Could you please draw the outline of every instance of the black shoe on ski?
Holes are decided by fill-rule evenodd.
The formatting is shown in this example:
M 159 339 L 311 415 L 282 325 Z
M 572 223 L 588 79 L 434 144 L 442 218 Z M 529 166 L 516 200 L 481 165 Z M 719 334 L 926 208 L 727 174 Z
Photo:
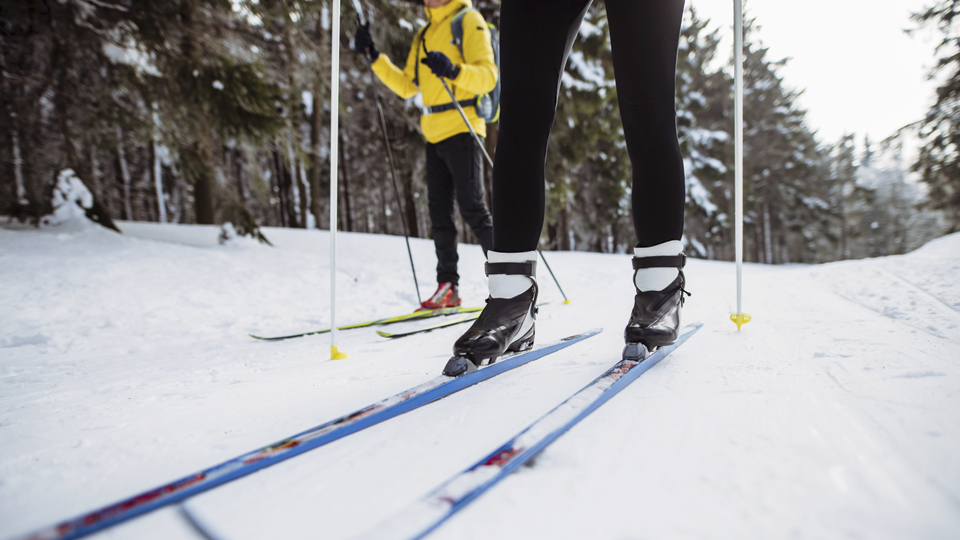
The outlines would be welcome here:
M 460 376 L 474 371 L 481 366 L 495 363 L 504 352 L 518 352 L 531 348 L 534 342 L 535 332 L 536 305 L 538 289 L 535 277 L 535 262 L 523 263 L 486 263 L 486 275 L 500 274 L 524 275 L 531 279 L 532 285 L 528 290 L 512 298 L 487 298 L 487 304 L 474 324 L 455 342 L 454 353 L 443 370 L 443 374 L 449 376 Z
M 642 360 L 646 355 L 660 347 L 674 343 L 678 339 L 680 323 L 680 311 L 684 301 L 684 295 L 691 295 L 684 289 L 685 281 L 683 270 L 685 263 L 685 254 L 676 256 L 633 258 L 633 265 L 635 270 L 646 268 L 678 268 L 680 275 L 669 285 L 661 291 L 641 291 L 637 289 L 634 307 L 624 333 L 626 345 L 623 352 L 623 359 Z

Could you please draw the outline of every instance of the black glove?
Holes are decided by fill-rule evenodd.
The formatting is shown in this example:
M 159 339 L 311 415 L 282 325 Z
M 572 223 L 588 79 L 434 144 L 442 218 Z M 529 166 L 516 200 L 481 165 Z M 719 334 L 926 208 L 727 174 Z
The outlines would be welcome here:
M 440 52 L 433 51 L 427 53 L 426 58 L 422 59 L 421 63 L 429 67 L 432 72 L 438 77 L 451 79 L 455 79 L 458 75 L 460 71 L 459 66 L 455 66 L 447 56 Z
M 358 27 L 355 34 L 354 41 L 354 46 L 356 51 L 369 57 L 371 61 L 376 61 L 380 53 L 375 47 L 370 32 L 370 24 L 368 21 L 366 24 Z

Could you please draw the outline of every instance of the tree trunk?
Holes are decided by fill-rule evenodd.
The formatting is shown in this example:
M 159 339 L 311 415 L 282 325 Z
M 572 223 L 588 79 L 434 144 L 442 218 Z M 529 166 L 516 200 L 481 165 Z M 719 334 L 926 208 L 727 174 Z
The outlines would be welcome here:
M 762 231 L 760 227 L 754 227 L 754 251 L 756 255 L 756 262 L 760 263 L 762 264 L 766 262 L 764 257 Z
M 78 175 L 82 175 L 83 172 L 80 167 L 81 162 L 78 157 L 68 125 L 67 108 L 65 101 L 63 86 L 63 70 L 59 69 L 60 62 L 56 61 L 58 75 L 56 79 L 55 94 L 54 101 L 55 105 L 54 110 L 60 125 L 61 133 L 63 137 L 64 148 L 67 156 L 67 166 L 72 169 Z M 57 49 L 61 47 L 58 40 Z M 58 53 L 57 58 L 61 56 Z
M 846 183 L 845 179 L 841 177 L 839 181 L 840 182 L 839 193 L 839 218 L 841 259 L 845 259 L 849 258 L 848 242 L 847 235 L 846 219 L 845 198 L 845 189 Z M 839 171 L 839 174 L 843 175 L 843 171 Z
M 199 165 L 199 175 L 195 178 L 194 195 L 194 205 L 196 221 L 199 224 L 215 224 L 216 218 L 215 191 L 216 185 L 212 169 L 210 152 L 206 144 L 199 142 L 194 142 L 190 150 Z
M 90 183 L 87 187 L 93 192 L 95 199 L 103 199 L 101 180 L 101 174 L 99 168 L 95 146 L 91 144 L 89 151 L 90 158 L 89 159 L 90 163 L 89 167 L 91 174 Z
M 771 230 L 769 206 L 768 202 L 764 200 L 763 207 L 764 247 L 765 259 L 768 264 L 773 264 L 773 252 L 771 238 Z
M 274 144 L 274 156 L 278 174 L 278 185 L 280 196 L 282 223 L 284 227 L 297 227 L 298 223 L 296 209 L 296 201 L 294 195 L 294 189 L 291 167 L 284 157 L 278 145 Z
M 196 129 L 191 129 L 191 139 L 188 150 L 193 156 L 199 173 L 194 179 L 194 206 L 196 222 L 200 224 L 216 224 L 216 180 L 214 176 L 214 163 L 209 117 L 205 111 L 195 111 L 196 119 Z M 196 1 L 179 2 L 179 14 L 181 19 L 183 59 L 193 66 L 203 66 L 202 48 L 194 44 L 195 29 L 193 23 L 195 10 L 201 9 Z
M 390 199 L 387 194 L 387 191 L 384 187 L 382 181 L 379 186 L 380 202 L 380 211 L 381 223 L 379 232 L 383 234 L 389 234 L 389 211 Z
M 618 231 L 617 223 L 615 222 L 610 225 L 611 245 L 611 253 L 617 253 L 619 248 L 620 242 Z
M 123 146 L 123 133 L 121 128 L 117 126 L 117 151 L 119 166 L 122 177 L 123 190 L 124 212 L 124 218 L 130 221 L 134 220 L 132 211 L 131 198 L 131 180 L 129 171 Z
M 298 190 L 300 194 L 300 224 L 301 228 L 307 228 L 311 220 L 312 212 L 310 211 L 311 193 L 305 167 L 303 161 L 297 160 L 298 182 Z M 308 228 L 316 228 L 315 223 L 314 226 Z
M 14 173 L 16 185 L 16 195 L 17 205 L 24 206 L 29 205 L 24 179 L 23 170 L 23 161 L 20 146 L 18 133 L 15 127 L 11 127 L 11 131 L 13 150 L 13 155 Z
M 293 163 L 294 168 L 293 173 L 296 180 L 296 186 L 298 197 L 298 224 L 299 228 L 307 228 L 308 221 L 310 191 L 307 184 L 306 173 L 302 161 L 299 159 L 294 158 Z
M 310 156 L 311 165 L 308 172 L 310 191 L 310 208 L 315 220 L 316 228 L 321 228 L 322 218 L 322 194 L 321 190 L 320 129 L 322 103 L 318 94 L 318 88 L 314 88 L 312 107 L 312 114 L 310 120 Z
M 413 178 L 412 174 L 404 175 L 403 188 L 404 192 L 405 216 L 407 223 L 409 236 L 414 238 L 419 237 L 418 219 L 413 187 Z
M 278 204 L 279 224 L 282 228 L 287 226 L 285 197 L 283 177 L 283 164 L 282 159 L 274 143 L 271 150 L 273 159 L 272 161 L 274 170 L 275 186 L 278 199 Z
M 246 208 L 250 196 L 249 191 L 244 180 L 243 155 L 241 148 L 235 148 L 230 150 L 230 163 L 229 172 L 231 176 L 235 181 L 238 197 Z
M 342 184 L 344 213 L 345 225 L 344 230 L 349 231 L 354 231 L 353 222 L 353 218 L 351 206 L 351 199 L 349 189 L 349 177 L 347 164 L 342 137 L 339 137 L 339 156 L 341 165 L 338 168 L 341 173 L 340 183 Z
M 150 145 L 150 157 L 153 165 L 152 172 L 154 186 L 156 191 L 158 211 L 158 220 L 161 224 L 167 222 L 166 202 L 163 190 L 162 177 L 162 166 L 158 150 L 159 136 L 159 131 L 156 125 L 154 127 L 154 135 Z
M 548 246 L 547 249 L 556 249 L 559 245 L 559 228 L 558 224 L 551 224 L 547 223 L 546 225 Z

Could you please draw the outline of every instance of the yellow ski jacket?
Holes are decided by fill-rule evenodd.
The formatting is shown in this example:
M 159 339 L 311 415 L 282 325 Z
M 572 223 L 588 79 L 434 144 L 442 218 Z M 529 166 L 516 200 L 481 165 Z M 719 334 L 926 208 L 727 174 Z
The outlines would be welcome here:
M 421 34 L 427 50 L 442 52 L 461 70 L 455 80 L 447 82 L 459 102 L 490 91 L 495 87 L 498 73 L 494 59 L 489 28 L 479 12 L 472 10 L 463 16 L 463 56 L 453 39 L 450 21 L 463 7 L 472 7 L 472 0 L 453 0 L 447 4 L 435 9 L 425 8 L 430 24 L 416 32 L 404 70 L 397 68 L 383 52 L 372 65 L 375 73 L 385 85 L 402 98 L 407 99 L 422 91 L 423 105 L 433 106 L 451 103 L 450 99 L 439 78 L 425 65 L 419 62 L 427 56 L 421 44 Z M 458 111 L 455 109 L 421 116 L 421 128 L 426 140 L 431 143 L 437 143 L 457 134 L 469 131 Z M 463 107 L 477 135 L 486 136 L 485 121 L 477 115 L 474 107 Z M 414 81 L 419 64 L 419 87 Z

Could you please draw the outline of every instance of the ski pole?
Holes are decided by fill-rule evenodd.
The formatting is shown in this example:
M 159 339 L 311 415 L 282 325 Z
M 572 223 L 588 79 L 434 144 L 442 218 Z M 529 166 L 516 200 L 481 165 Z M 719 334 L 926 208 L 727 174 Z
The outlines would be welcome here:
M 742 325 L 750 321 L 752 316 L 742 312 L 742 266 L 743 252 L 742 248 L 743 224 L 743 80 L 743 64 L 742 51 L 743 47 L 742 12 L 742 0 L 734 0 L 735 49 L 734 53 L 735 61 L 735 248 L 737 299 L 737 312 L 730 315 L 731 321 L 735 323 L 739 331 Z
M 473 138 L 474 141 L 480 149 L 487 162 L 492 170 L 495 165 L 488 154 L 459 102 L 456 99 L 454 94 L 443 77 L 439 77 L 452 102 L 455 106 Z M 538 247 L 537 251 L 539 254 L 564 299 L 564 304 L 569 304 L 570 300 L 566 296 L 555 275 L 549 265 L 542 251 Z M 428 52 L 424 43 L 423 47 L 426 53 Z
M 564 292 L 550 266 L 542 251 L 538 248 L 537 250 L 540 256 L 561 293 L 564 299 L 564 304 L 569 304 L 570 300 L 566 296 Z
M 347 359 L 347 354 L 338 351 L 336 344 L 337 331 L 336 318 L 336 247 L 338 187 L 338 132 L 339 110 L 339 67 L 340 53 L 339 49 L 340 23 L 340 0 L 333 0 L 331 47 L 331 100 L 330 105 L 331 113 L 330 136 L 330 179 L 331 183 L 330 204 L 330 253 L 331 317 L 331 360 Z
M 403 208 L 399 194 L 395 165 L 387 132 L 385 118 L 379 94 L 376 76 L 372 68 L 372 61 L 363 53 L 364 59 L 369 71 L 372 81 L 372 87 L 378 112 L 381 130 L 387 154 L 395 198 L 398 208 L 409 258 L 419 305 L 422 304 L 418 281 L 409 240 L 409 236 Z M 358 22 L 362 25 L 366 24 L 361 7 L 357 0 L 352 0 L 357 13 Z

